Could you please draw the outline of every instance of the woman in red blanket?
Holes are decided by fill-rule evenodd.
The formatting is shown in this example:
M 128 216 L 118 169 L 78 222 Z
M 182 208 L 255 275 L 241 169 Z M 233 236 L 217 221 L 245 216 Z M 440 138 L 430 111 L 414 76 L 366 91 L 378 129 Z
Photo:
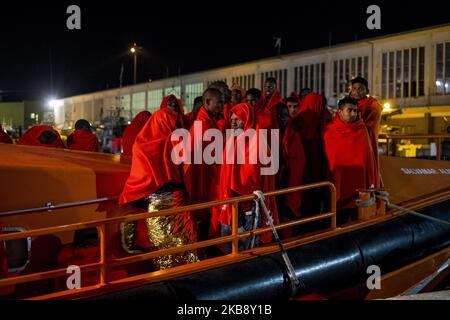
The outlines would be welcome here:
M 132 156 L 132 148 L 137 136 L 142 129 L 145 125 L 152 114 L 148 111 L 145 110 L 137 114 L 128 127 L 124 130 L 122 138 L 122 156 L 127 157 Z
M 171 154 L 174 146 L 170 138 L 172 132 L 178 128 L 187 128 L 187 122 L 178 101 L 173 94 L 164 98 L 159 110 L 152 115 L 136 138 L 133 148 L 133 154 L 131 171 L 119 200 L 120 204 L 132 203 L 138 206 L 144 206 L 151 212 L 185 205 L 187 199 L 182 177 L 182 168 L 172 161 Z M 182 213 L 172 216 L 154 217 L 138 222 L 136 226 L 135 244 L 148 249 L 153 248 L 168 248 L 189 243 L 197 240 L 196 226 L 189 213 Z M 191 252 L 159 257 L 154 260 L 156 266 L 161 269 L 197 261 L 197 255 Z M 126 225 L 127 230 L 133 229 Z
M 75 131 L 68 137 L 67 141 L 67 145 L 69 149 L 74 150 L 87 151 L 98 152 L 100 147 L 98 139 L 96 135 L 91 132 L 91 126 L 89 122 L 84 119 L 79 119 L 75 124 Z
M 299 111 L 291 120 L 293 126 L 298 132 L 301 137 L 305 155 L 305 163 L 303 172 L 302 183 L 307 184 L 325 180 L 326 177 L 324 168 L 326 163 L 322 139 L 322 133 L 326 123 L 331 120 L 331 115 L 326 105 L 326 100 L 322 95 L 315 93 L 309 93 L 300 103 Z M 316 189 L 303 192 L 303 213 L 306 215 L 313 215 L 324 211 L 325 205 L 323 190 Z
M 58 132 L 50 126 L 44 125 L 39 125 L 32 127 L 26 131 L 24 135 L 18 140 L 17 144 L 19 145 L 40 146 L 44 147 L 63 148 L 65 147 Z
M 252 193 L 257 190 L 265 192 L 274 190 L 275 186 L 275 175 L 261 175 L 262 164 L 258 161 L 255 165 L 249 161 L 251 152 L 257 152 L 261 146 L 262 141 L 258 139 L 258 131 L 255 130 L 256 126 L 255 118 L 251 105 L 244 103 L 234 106 L 231 110 L 231 126 L 235 131 L 235 135 L 229 138 L 233 140 L 227 142 L 224 154 L 224 163 L 221 168 L 219 185 L 220 189 L 219 194 L 222 199 L 240 195 L 247 195 Z M 256 227 L 267 226 L 267 221 L 266 216 L 262 208 L 259 209 L 259 216 L 256 215 L 256 209 L 254 201 L 239 203 L 239 232 L 250 230 Z M 231 205 L 226 205 L 214 212 L 211 224 L 213 234 L 217 232 L 219 228 L 222 235 L 226 235 L 231 234 Z M 275 224 L 279 224 L 278 214 L 275 199 L 271 197 L 265 199 L 266 206 L 271 212 Z M 240 242 L 240 249 L 244 250 L 252 247 L 252 238 L 247 238 Z M 272 240 L 271 231 L 261 235 L 261 240 L 264 244 Z M 226 162 L 228 152 L 234 152 L 233 163 Z M 254 136 L 250 138 L 250 142 L 244 143 L 246 135 L 250 134 L 250 130 L 254 132 Z M 238 154 L 241 154 L 245 160 L 243 164 L 238 163 Z M 225 252 L 229 253 L 231 249 L 229 243 L 225 248 Z M 259 237 L 255 237 L 253 245 L 257 245 L 259 241 Z M 253 148 L 252 140 L 256 142 L 257 148 Z

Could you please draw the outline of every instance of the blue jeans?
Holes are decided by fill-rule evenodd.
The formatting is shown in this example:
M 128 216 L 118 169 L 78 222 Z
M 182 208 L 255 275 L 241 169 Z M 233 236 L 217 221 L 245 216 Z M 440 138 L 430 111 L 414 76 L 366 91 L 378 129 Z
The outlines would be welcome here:
M 260 209 L 260 214 L 256 222 L 256 226 L 254 228 L 256 217 L 255 205 L 253 206 L 251 212 L 239 212 L 239 224 L 238 233 L 242 233 L 248 231 L 261 227 L 262 221 L 262 216 L 263 212 Z M 250 249 L 252 245 L 252 240 L 254 237 L 254 247 L 259 245 L 260 235 L 253 236 L 247 237 L 239 240 L 239 251 L 242 251 Z M 232 231 L 231 225 L 221 224 L 221 235 L 224 236 L 231 235 Z M 232 249 L 232 245 L 230 241 L 224 244 L 226 254 L 231 253 Z

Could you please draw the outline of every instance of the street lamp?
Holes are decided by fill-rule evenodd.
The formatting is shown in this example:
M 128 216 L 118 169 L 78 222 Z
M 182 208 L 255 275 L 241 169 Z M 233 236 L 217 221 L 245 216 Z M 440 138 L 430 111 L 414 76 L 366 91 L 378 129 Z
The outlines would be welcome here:
M 134 43 L 133 47 L 130 48 L 130 52 L 133 54 L 134 58 L 134 84 L 136 84 L 137 67 L 137 52 L 138 46 L 137 48 L 136 43 Z

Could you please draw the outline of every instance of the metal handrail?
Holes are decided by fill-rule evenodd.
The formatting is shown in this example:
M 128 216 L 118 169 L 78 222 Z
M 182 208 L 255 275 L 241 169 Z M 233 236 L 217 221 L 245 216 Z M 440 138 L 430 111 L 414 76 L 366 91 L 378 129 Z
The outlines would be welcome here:
M 450 134 L 379 134 L 379 138 L 398 139 L 408 139 L 427 138 L 449 138 L 450 140 Z
M 83 200 L 74 202 L 70 202 L 54 205 L 50 202 L 46 203 L 45 206 L 25 209 L 21 209 L 9 211 L 0 212 L 0 217 L 22 214 L 38 212 L 44 211 L 48 211 L 65 208 L 80 206 L 94 204 L 113 200 L 117 200 L 119 196 L 115 196 L 113 197 L 107 197 L 89 200 Z
M 98 285 L 103 286 L 107 285 L 106 274 L 106 268 L 116 266 L 128 264 L 139 261 L 148 260 L 160 256 L 183 252 L 228 242 L 232 241 L 232 253 L 228 255 L 232 258 L 238 256 L 238 243 L 239 239 L 268 232 L 272 229 L 267 227 L 238 234 L 238 203 L 257 199 L 254 194 L 235 197 L 229 199 L 191 205 L 148 213 L 149 212 L 129 215 L 121 217 L 108 218 L 99 220 L 45 228 L 5 234 L 0 234 L 0 241 L 4 241 L 48 234 L 72 231 L 94 227 L 98 227 L 99 233 L 100 262 L 80 266 L 80 269 L 87 270 L 100 269 L 100 282 Z M 213 239 L 187 244 L 182 246 L 159 250 L 123 258 L 117 258 L 109 260 L 106 259 L 106 225 L 139 220 L 153 217 L 174 215 L 181 212 L 195 211 L 222 205 L 224 204 L 232 204 L 232 234 L 229 236 L 224 236 Z M 289 193 L 325 187 L 330 189 L 331 207 L 331 211 L 308 218 L 304 218 L 280 224 L 276 226 L 277 230 L 327 218 L 331 218 L 331 229 L 336 230 L 336 188 L 331 182 L 319 182 L 316 183 L 272 191 L 265 193 L 265 197 L 277 196 Z M 65 269 L 57 269 L 48 271 L 16 276 L 8 278 L 0 279 L 0 287 L 7 286 L 49 278 L 54 278 L 65 274 Z M 59 209 L 64 207 L 54 206 Z

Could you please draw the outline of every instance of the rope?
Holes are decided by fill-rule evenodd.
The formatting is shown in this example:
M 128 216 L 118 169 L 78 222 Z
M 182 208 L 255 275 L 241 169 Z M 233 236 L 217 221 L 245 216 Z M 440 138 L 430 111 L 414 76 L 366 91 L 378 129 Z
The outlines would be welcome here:
M 389 198 L 389 193 L 385 191 L 375 191 L 376 197 L 381 200 L 385 201 L 387 206 L 391 208 L 392 208 L 412 214 L 422 218 L 426 219 L 449 226 L 450 226 L 450 222 L 423 214 L 400 206 L 390 203 Z
M 256 230 L 258 226 L 259 219 L 260 213 L 260 207 L 259 202 L 258 200 L 254 200 L 255 204 L 255 217 L 253 223 L 252 230 Z M 251 240 L 250 244 L 250 248 L 254 248 L 255 246 L 256 235 L 253 234 Z
M 375 204 L 376 202 L 376 198 L 374 192 L 371 192 L 371 195 L 369 199 L 367 200 L 363 200 L 357 199 L 356 202 L 357 207 L 369 207 Z
M 265 198 L 262 191 L 259 190 L 252 193 L 257 197 L 256 201 L 260 203 L 265 213 L 267 220 L 267 222 L 270 226 L 275 239 L 278 243 L 283 260 L 291 285 L 291 296 L 295 295 L 299 286 L 306 289 L 304 282 L 297 276 L 290 260 L 285 249 L 283 244 L 280 239 L 274 225 L 273 219 L 271 215 L 264 202 Z

